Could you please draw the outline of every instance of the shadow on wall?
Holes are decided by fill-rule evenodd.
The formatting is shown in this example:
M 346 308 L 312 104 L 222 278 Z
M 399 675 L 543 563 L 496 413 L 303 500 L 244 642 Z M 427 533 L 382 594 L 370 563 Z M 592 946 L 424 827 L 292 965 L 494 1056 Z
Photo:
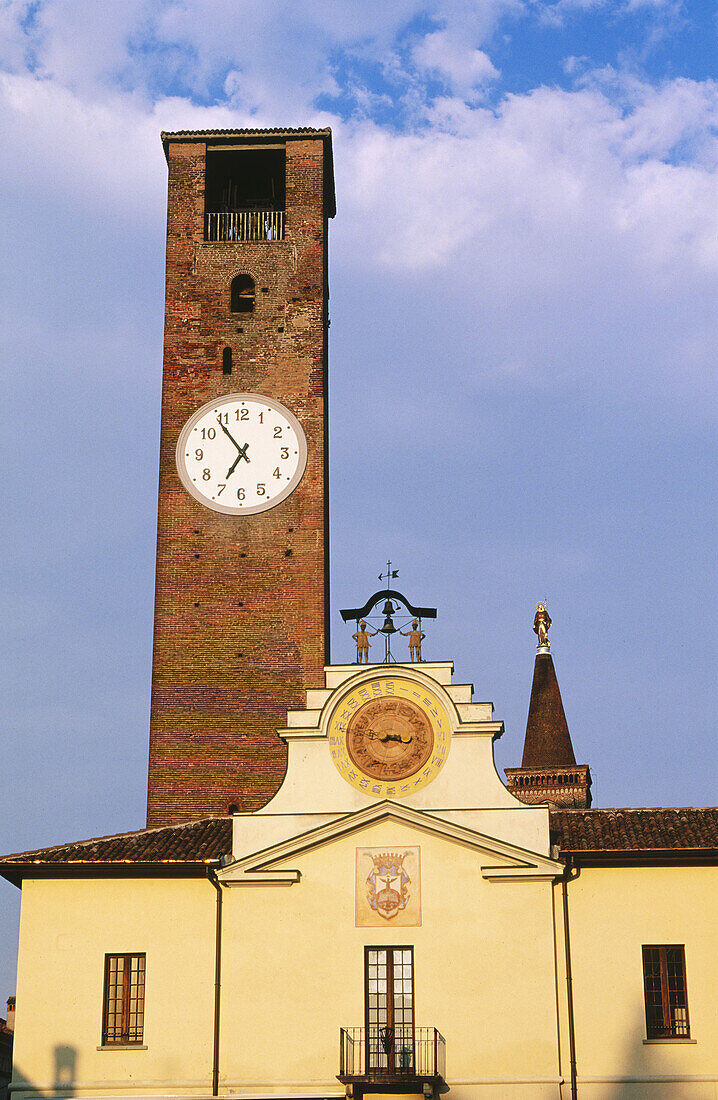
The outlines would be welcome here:
M 72 1088 L 76 1079 L 77 1059 L 77 1053 L 76 1048 L 66 1045 L 55 1046 L 55 1089 L 63 1091 L 65 1095 L 73 1096 Z
M 645 1045 L 646 1032 L 645 1013 L 641 1005 L 636 1014 L 635 1026 L 626 1033 L 623 1051 L 610 1058 L 604 1079 L 591 1081 L 581 1077 L 580 1046 L 578 1052 L 578 1100 L 718 1100 L 718 1089 L 714 1083 L 698 1079 L 698 1070 L 685 1065 L 694 1059 L 676 1059 L 675 1051 L 669 1051 L 670 1040 L 665 1044 Z M 696 1046 L 689 1045 L 687 1051 L 696 1051 Z M 655 1076 L 660 1080 L 644 1080 Z M 694 1073 L 697 1079 L 690 1080 Z M 681 1076 L 688 1079 L 681 1082 Z
M 19 1067 L 14 1066 L 11 1084 L 10 1100 L 22 1093 L 28 1093 L 32 1095 L 51 1095 L 58 1098 L 70 1098 L 76 1095 L 75 1087 L 78 1076 L 78 1052 L 75 1046 L 61 1044 L 54 1047 L 54 1080 L 51 1085 L 46 1082 L 36 1083 L 25 1077 Z

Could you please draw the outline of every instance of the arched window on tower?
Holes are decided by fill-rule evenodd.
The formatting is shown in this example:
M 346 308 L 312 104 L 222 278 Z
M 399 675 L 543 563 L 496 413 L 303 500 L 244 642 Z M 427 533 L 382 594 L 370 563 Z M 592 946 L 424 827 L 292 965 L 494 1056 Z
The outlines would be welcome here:
M 247 313 L 253 311 L 255 303 L 255 283 L 251 276 L 244 274 L 236 275 L 231 283 L 230 304 L 231 313 Z

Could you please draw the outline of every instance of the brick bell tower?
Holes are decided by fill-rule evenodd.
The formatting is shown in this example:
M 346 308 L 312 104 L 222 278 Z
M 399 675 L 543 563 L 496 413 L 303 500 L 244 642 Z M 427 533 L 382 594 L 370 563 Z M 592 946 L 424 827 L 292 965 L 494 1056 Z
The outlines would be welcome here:
M 328 654 L 327 335 L 328 323 L 327 230 L 335 209 L 331 131 L 305 129 L 162 133 L 169 170 L 165 325 L 152 693 L 148 785 L 148 827 L 259 808 L 277 791 L 286 770 L 286 748 L 274 730 L 285 723 L 287 709 L 304 705 L 306 688 L 320 686 Z

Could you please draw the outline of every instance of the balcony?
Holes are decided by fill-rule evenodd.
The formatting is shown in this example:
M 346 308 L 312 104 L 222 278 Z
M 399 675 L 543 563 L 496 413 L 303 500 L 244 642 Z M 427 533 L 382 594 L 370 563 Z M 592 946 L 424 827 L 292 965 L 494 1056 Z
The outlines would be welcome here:
M 284 210 L 271 209 L 267 210 L 247 209 L 224 212 L 210 212 L 205 214 L 205 240 L 212 242 L 262 242 L 284 240 L 285 214 Z
M 422 1093 L 426 1096 L 436 1096 L 445 1090 L 445 1039 L 436 1028 L 384 1027 L 367 1031 L 363 1026 L 340 1029 L 340 1071 L 337 1078 L 344 1084 L 353 1086 L 351 1094 L 356 1100 L 374 1092 Z

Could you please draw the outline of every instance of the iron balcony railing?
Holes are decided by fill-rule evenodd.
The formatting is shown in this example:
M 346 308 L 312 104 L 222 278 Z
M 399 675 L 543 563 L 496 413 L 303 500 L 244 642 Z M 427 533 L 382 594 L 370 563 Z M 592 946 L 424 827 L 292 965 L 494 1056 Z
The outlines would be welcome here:
M 212 242 L 233 241 L 275 241 L 284 239 L 285 225 L 285 212 L 281 210 L 241 210 L 229 212 L 210 212 L 205 214 L 205 239 Z
M 353 1027 L 340 1029 L 340 1080 L 356 1078 L 401 1078 L 428 1079 L 445 1078 L 445 1039 L 436 1028 L 415 1028 L 398 1026 L 394 1028 L 375 1028 Z

